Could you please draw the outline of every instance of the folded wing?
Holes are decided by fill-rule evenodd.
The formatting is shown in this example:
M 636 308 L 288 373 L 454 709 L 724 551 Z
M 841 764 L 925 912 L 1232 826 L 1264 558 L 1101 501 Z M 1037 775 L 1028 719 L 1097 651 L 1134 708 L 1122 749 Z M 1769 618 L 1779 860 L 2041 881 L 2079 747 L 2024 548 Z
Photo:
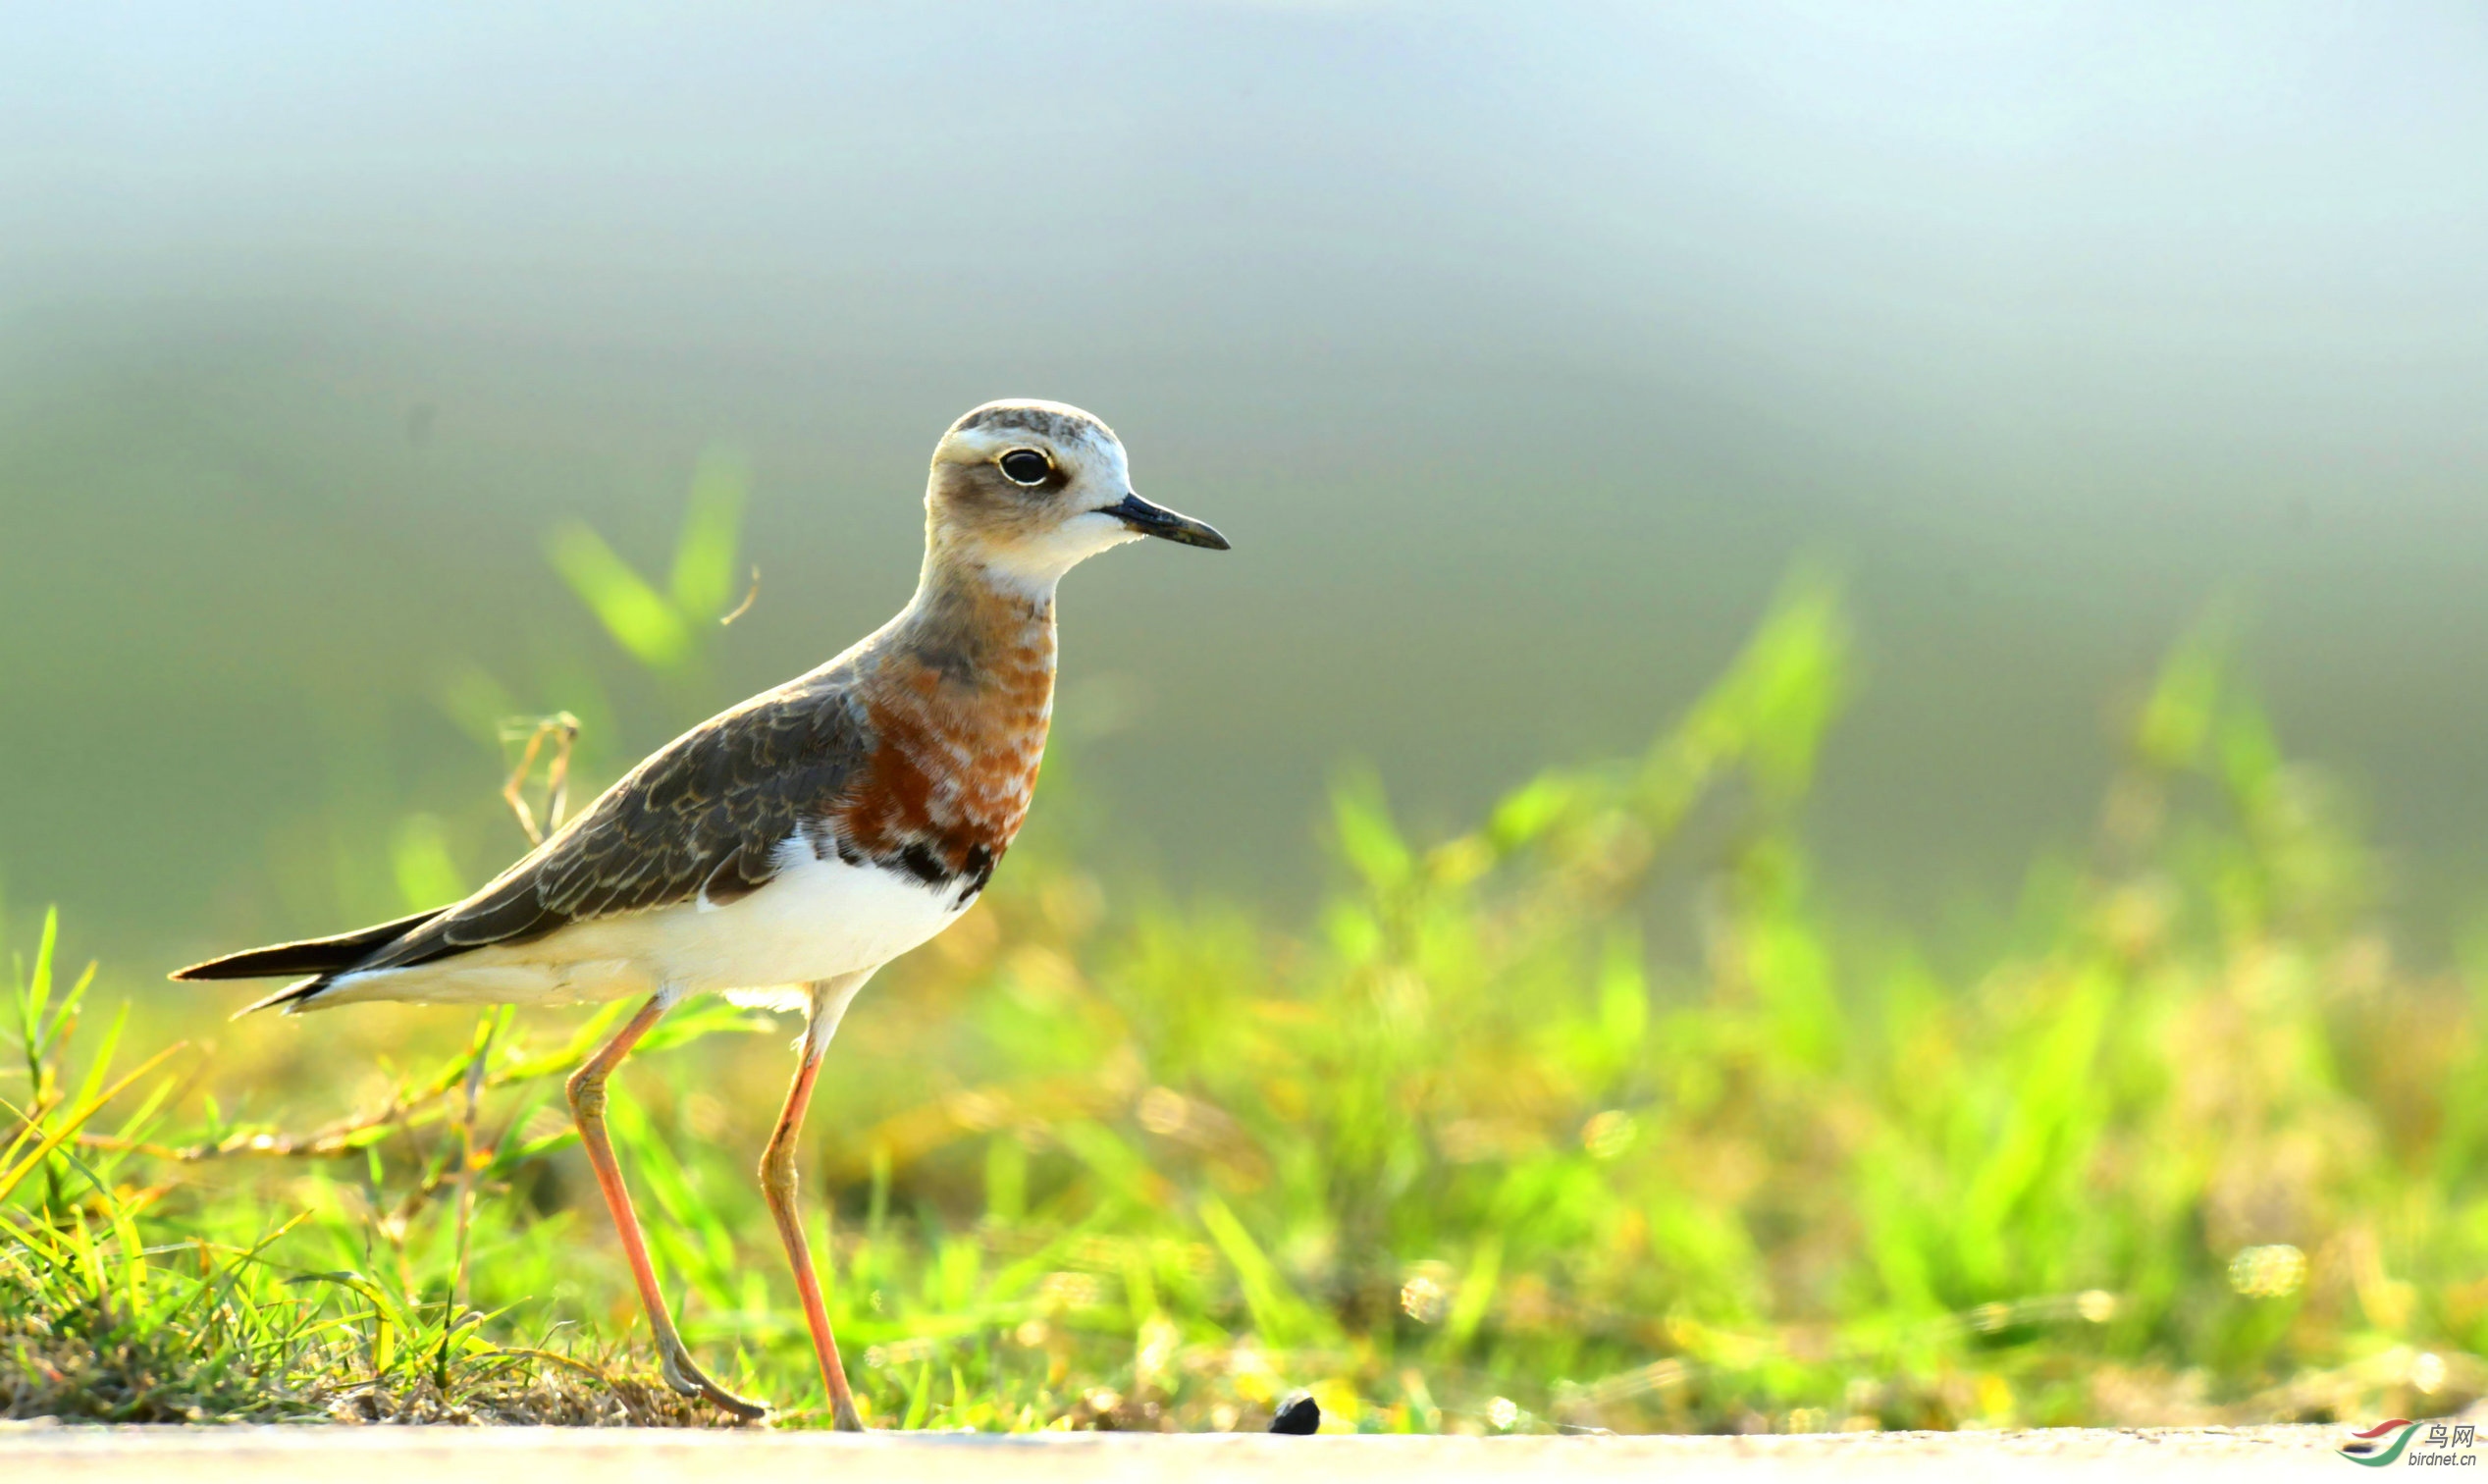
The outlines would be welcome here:
M 793 835 L 832 831 L 835 808 L 857 779 L 871 749 L 863 711 L 846 688 L 815 681 L 756 698 L 685 734 L 639 766 L 556 835 L 461 903 L 348 933 L 244 951 L 180 970 L 176 980 L 221 980 L 298 974 L 314 976 L 261 1003 L 288 1004 L 313 996 L 341 975 L 432 964 L 486 945 L 526 942 L 576 923 L 701 900 L 718 905 L 761 889 L 777 874 L 780 848 Z

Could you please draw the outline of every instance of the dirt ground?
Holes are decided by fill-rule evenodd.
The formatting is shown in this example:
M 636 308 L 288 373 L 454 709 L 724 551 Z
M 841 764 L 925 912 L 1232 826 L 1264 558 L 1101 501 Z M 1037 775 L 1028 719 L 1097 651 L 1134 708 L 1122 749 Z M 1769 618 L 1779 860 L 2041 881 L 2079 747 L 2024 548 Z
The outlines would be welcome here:
M 1084 1435 L 1002 1438 L 958 1435 L 704 1433 L 680 1431 L 357 1427 L 114 1428 L 0 1424 L 0 1479 L 10 1484 L 437 1484 L 444 1478 L 526 1480 L 526 1484 L 659 1484 L 732 1475 L 732 1484 L 855 1484 L 887 1479 L 912 1484 L 1039 1484 L 1177 1478 L 1214 1483 L 1420 1477 L 1434 1484 L 1538 1476 L 1587 1484 L 1610 1480 L 1719 1481 L 2118 1478 L 2125 1481 L 2357 1478 L 2336 1452 L 2347 1430 L 2330 1426 L 1927 1434 L 1847 1434 L 1747 1438 L 1417 1438 Z

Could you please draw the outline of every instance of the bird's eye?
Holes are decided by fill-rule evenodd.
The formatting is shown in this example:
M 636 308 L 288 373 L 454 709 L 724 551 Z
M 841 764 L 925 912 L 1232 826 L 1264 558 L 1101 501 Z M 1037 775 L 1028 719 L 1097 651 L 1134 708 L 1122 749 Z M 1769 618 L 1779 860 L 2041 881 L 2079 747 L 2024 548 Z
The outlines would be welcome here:
M 1043 484 L 1053 471 L 1053 465 L 1045 454 L 1034 450 L 1017 449 L 1003 453 L 997 461 L 1003 474 L 1016 484 L 1032 487 Z

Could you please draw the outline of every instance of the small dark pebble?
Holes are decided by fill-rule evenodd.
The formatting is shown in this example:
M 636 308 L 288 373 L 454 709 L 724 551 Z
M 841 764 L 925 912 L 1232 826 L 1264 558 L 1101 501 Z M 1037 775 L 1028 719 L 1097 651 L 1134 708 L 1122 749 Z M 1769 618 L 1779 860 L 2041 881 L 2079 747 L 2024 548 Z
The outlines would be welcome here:
M 1284 1403 L 1275 1415 L 1268 1430 L 1273 1434 L 1303 1436 L 1317 1434 L 1321 1418 L 1319 1406 L 1308 1393 L 1297 1393 Z

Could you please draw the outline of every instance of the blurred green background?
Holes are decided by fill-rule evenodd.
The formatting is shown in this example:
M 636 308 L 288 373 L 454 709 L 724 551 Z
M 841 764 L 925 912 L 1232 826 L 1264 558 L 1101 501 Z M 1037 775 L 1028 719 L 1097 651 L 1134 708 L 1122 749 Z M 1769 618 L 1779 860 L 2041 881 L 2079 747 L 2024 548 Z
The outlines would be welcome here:
M 1067 594 L 1064 714 L 1111 848 L 1171 880 L 1303 901 L 1319 783 L 1343 758 L 1385 758 L 1415 821 L 1448 828 L 1527 767 L 1629 749 L 1725 661 L 1796 553 L 1825 555 L 1849 573 L 1870 676 L 1813 816 L 1834 898 L 1925 917 L 1994 907 L 2036 848 L 2076 835 L 2110 766 L 2109 708 L 2214 594 L 2244 605 L 2252 665 L 2296 744 L 2356 781 L 2418 930 L 2441 944 L 2477 898 L 2488 797 L 2482 405 L 2488 391 L 2488 91 L 2474 8 L 2299 5 L 1529 7 L 1172 3 L 1116 6 L 543 7 L 488 17 L 135 10 L 12 16 L 0 64 L 0 867 L 18 910 L 55 897 L 135 970 L 256 935 L 323 928 L 389 905 L 301 854 L 309 837 L 363 843 L 407 808 L 443 816 L 470 878 L 500 865 L 484 763 L 440 697 L 478 668 L 528 713 L 609 702 L 586 740 L 605 774 L 670 733 L 681 710 L 645 695 L 542 561 L 543 532 L 583 516 L 646 571 L 662 566 L 694 469 L 713 448 L 742 458 L 764 599 L 716 651 L 702 704 L 743 695 L 829 656 L 903 601 L 915 572 L 923 464 L 942 426 L 987 397 L 1041 394 L 1096 409 L 1127 438 L 1142 491 L 1231 529 L 1232 559 L 1135 551 L 1082 572 Z
M 1058 731 L 1029 840 L 973 929 L 859 1005 L 855 1085 L 824 1096 L 825 1181 L 889 1286 L 837 1300 L 886 1344 L 876 1416 L 1036 1426 L 1105 1389 L 1193 1426 L 1233 1424 L 1289 1379 L 1375 1427 L 1525 1415 L 1641 1427 L 2179 1418 L 2442 1408 L 2488 1387 L 2477 958 L 2488 733 L 2488 22 L 2459 5 L 1528 7 L 1173 3 L 1081 7 L 570 8 L 436 16 L 263 9 L 11 15 L 0 50 L 0 929 L 23 956 L 57 902 L 63 965 L 101 958 L 100 998 L 141 997 L 143 1043 L 213 1034 L 217 1056 L 135 1123 L 212 1141 L 374 1104 L 469 1041 L 462 1012 L 213 1029 L 232 997 L 156 981 L 188 957 L 401 913 L 480 882 L 524 844 L 499 798 L 513 718 L 575 713 L 584 790 L 713 709 L 826 659 L 903 603 L 916 573 L 924 459 L 950 418 L 997 395 L 1078 401 L 1119 429 L 1142 493 L 1221 525 L 1237 552 L 1119 551 L 1069 579 Z M 773 1083 L 779 1047 L 748 1038 L 647 1071 L 646 1157 L 686 1161 L 668 1208 L 701 1234 L 662 1252 L 774 1391 L 800 1389 L 803 1352 L 737 1181 L 769 1109 L 700 1101 L 703 1075 Z M 335 1261 L 396 1245 L 395 1302 L 448 1302 L 460 1244 L 393 1192 L 444 1157 L 440 1123 L 339 1180 L 97 1168 L 132 1210 L 245 1246 L 268 1209 L 320 1211 Z M 493 1147 L 505 1298 L 543 1298 L 576 1209 L 538 1084 L 514 1076 Z M 551 1307 L 619 1332 L 608 1272 Z

